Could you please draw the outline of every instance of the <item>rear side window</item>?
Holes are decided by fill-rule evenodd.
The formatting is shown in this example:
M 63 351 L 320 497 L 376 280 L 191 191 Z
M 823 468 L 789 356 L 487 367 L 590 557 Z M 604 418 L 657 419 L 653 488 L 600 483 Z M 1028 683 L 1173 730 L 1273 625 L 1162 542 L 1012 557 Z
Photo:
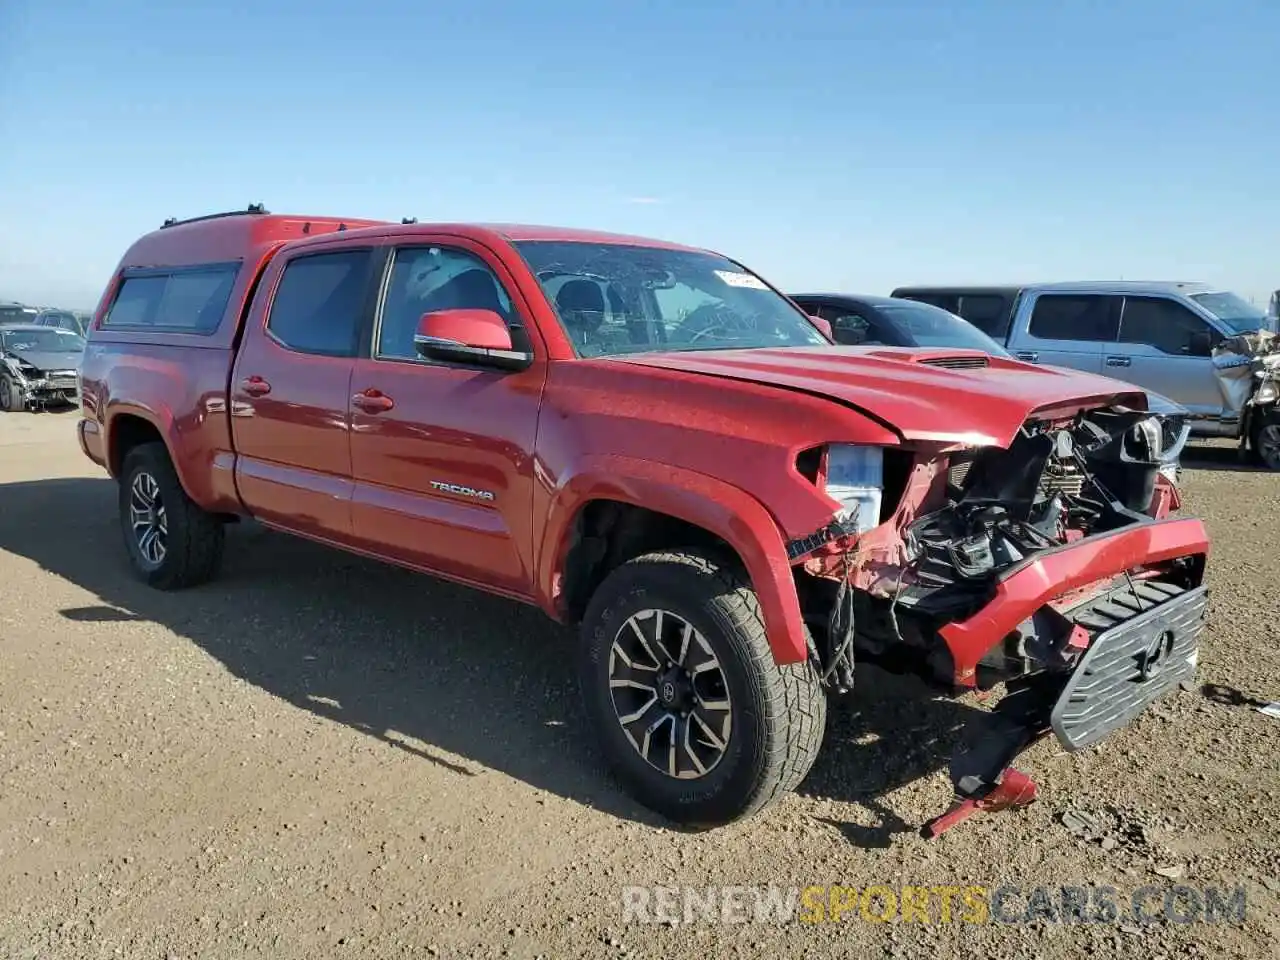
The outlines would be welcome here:
M 103 329 L 148 329 L 210 335 L 217 329 L 225 312 L 239 269 L 239 264 L 220 264 L 205 266 L 127 273 L 102 323 Z
M 996 295 L 965 295 L 960 298 L 958 309 L 953 311 L 990 336 L 1003 338 L 1007 335 L 1009 312 L 1004 298 Z
M 340 252 L 304 256 L 292 260 L 285 268 L 271 304 L 266 330 L 282 345 L 299 353 L 343 357 L 355 357 L 362 320 L 371 251 L 365 250 L 345 250 Z
M 1072 295 L 1044 294 L 1037 297 L 1029 325 L 1029 335 L 1040 339 L 1091 342 L 1108 342 L 1116 340 L 1118 324 L 1117 297 L 1098 295 Z

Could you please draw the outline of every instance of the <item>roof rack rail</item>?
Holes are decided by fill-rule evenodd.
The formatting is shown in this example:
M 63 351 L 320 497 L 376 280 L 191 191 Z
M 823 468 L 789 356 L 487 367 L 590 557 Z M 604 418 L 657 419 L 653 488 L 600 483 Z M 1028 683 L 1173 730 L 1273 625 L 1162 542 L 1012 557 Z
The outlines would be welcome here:
M 242 210 L 235 210 L 211 214 L 180 220 L 175 217 L 168 218 L 161 224 L 161 229 L 169 227 L 227 217 L 249 215 L 267 215 L 271 212 L 266 210 L 263 203 L 255 203 Z

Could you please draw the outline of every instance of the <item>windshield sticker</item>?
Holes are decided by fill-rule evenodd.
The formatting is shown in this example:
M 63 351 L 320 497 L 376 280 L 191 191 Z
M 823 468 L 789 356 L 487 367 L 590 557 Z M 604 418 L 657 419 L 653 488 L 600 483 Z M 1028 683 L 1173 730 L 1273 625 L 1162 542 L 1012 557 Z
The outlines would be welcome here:
M 734 287 L 762 290 L 770 289 L 758 278 L 748 273 L 719 270 L 715 270 L 715 274 L 728 285 Z

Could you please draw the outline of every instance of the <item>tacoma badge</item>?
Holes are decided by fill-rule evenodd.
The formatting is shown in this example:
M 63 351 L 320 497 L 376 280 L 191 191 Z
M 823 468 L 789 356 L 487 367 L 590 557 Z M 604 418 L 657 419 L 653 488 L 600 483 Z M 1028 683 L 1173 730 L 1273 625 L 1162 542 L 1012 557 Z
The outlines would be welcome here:
M 469 487 L 438 481 L 430 481 L 431 486 L 435 489 L 483 500 L 491 501 L 495 500 L 495 493 L 485 490 L 479 490 Z

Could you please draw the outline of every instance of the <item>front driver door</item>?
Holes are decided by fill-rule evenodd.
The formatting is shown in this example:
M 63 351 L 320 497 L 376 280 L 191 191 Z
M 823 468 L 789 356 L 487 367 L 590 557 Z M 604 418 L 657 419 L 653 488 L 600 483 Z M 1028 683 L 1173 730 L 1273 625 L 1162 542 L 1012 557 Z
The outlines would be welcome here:
M 1168 296 L 1125 296 L 1117 342 L 1106 345 L 1104 352 L 1104 373 L 1128 381 L 1178 402 L 1196 414 L 1222 415 L 1224 401 L 1214 374 L 1210 353 L 1211 347 L 1222 335 L 1184 305 Z
M 353 521 L 357 537 L 369 551 L 428 571 L 526 599 L 534 595 L 533 456 L 546 363 L 544 355 L 520 372 L 420 359 L 412 342 L 422 313 L 449 308 L 493 309 L 507 320 L 515 347 L 539 352 L 540 344 L 529 341 L 528 312 L 512 293 L 516 286 L 503 264 L 482 246 L 457 238 L 415 239 L 413 244 L 391 249 L 385 291 L 374 321 L 370 347 L 355 364 L 351 387 L 352 458 L 354 478 Z

